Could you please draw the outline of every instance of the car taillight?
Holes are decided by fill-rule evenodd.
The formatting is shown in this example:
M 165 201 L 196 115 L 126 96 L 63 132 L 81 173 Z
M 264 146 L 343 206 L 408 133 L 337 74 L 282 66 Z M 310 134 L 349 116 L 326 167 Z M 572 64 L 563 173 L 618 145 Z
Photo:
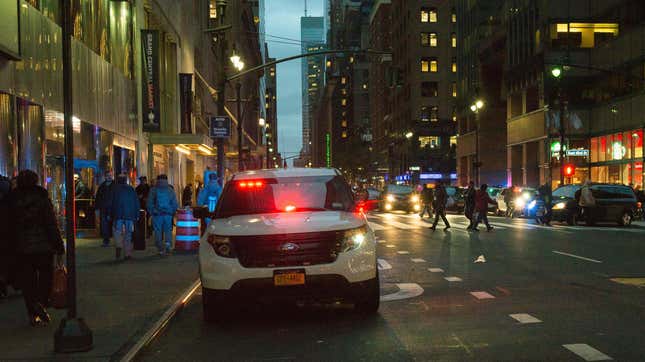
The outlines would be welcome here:
M 641 202 L 637 202 L 637 207 L 640 208 L 642 207 L 642 203 Z
M 229 238 L 224 236 L 220 236 L 212 234 L 210 234 L 207 239 L 208 243 L 212 246 L 217 255 L 224 257 L 231 258 L 235 258 L 236 256 Z
M 241 189 L 257 189 L 262 187 L 265 185 L 264 181 L 258 180 L 245 180 L 243 181 L 238 181 L 237 186 Z

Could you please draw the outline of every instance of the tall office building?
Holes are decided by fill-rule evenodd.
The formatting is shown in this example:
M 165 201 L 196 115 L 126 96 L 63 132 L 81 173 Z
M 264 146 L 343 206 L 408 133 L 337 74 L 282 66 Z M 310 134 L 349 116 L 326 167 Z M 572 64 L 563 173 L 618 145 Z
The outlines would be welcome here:
M 302 58 L 302 136 L 303 144 L 301 157 L 306 165 L 310 152 L 310 147 L 312 123 L 312 118 L 315 113 L 315 106 L 318 99 L 324 78 L 325 56 L 310 57 Z M 301 32 L 302 52 L 305 53 L 323 50 L 326 48 L 326 37 L 323 17 L 306 17 L 301 17 Z

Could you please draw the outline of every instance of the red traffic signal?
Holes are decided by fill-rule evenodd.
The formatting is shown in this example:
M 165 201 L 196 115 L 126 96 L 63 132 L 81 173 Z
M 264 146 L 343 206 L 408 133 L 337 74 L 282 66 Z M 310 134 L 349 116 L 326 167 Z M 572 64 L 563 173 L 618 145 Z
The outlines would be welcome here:
M 572 164 L 567 164 L 565 165 L 564 166 L 564 175 L 568 177 L 570 177 L 574 175 L 575 171 L 575 166 Z

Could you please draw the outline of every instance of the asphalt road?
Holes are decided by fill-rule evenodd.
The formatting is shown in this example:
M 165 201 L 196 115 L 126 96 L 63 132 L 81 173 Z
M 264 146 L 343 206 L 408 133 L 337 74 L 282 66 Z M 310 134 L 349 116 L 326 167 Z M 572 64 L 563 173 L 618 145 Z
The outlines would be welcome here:
M 212 325 L 202 323 L 200 295 L 196 296 L 145 351 L 141 360 L 204 361 L 485 361 L 594 361 L 598 360 L 645 361 L 645 225 L 620 228 L 615 226 L 577 227 L 557 225 L 552 228 L 534 225 L 534 221 L 491 217 L 495 230 L 491 232 L 467 233 L 464 216 L 451 215 L 452 229 L 446 233 L 442 225 L 434 232 L 416 215 L 392 214 L 375 214 L 368 217 L 379 240 L 378 247 L 382 299 L 396 299 L 400 294 L 409 298 L 382 302 L 378 317 L 361 319 L 344 306 L 320 307 L 273 306 L 257 308 L 228 324 Z

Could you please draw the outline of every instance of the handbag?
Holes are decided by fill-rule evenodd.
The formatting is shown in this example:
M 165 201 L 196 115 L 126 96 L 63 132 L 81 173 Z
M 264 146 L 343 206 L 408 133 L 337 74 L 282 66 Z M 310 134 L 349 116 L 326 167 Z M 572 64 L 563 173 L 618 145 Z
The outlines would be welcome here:
M 54 270 L 53 274 L 53 278 L 52 289 L 50 298 L 52 307 L 58 309 L 65 309 L 67 306 L 67 271 L 63 263 L 57 263 Z

